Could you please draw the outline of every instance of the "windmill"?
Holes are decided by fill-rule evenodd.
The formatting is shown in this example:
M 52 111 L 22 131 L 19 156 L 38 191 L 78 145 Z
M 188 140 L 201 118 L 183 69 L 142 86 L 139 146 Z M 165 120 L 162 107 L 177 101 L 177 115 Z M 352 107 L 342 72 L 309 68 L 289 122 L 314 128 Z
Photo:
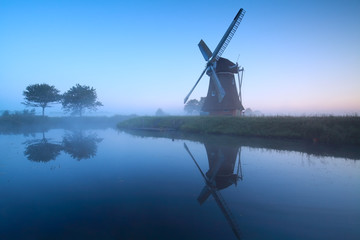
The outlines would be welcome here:
M 226 48 L 234 35 L 245 13 L 245 11 L 241 8 L 235 17 L 222 38 L 213 53 L 202 39 L 198 45 L 201 52 L 206 62 L 207 62 L 205 68 L 193 87 L 185 98 L 183 103 L 185 104 L 195 88 L 205 73 L 210 76 L 210 80 L 209 84 L 208 93 L 202 109 L 205 112 L 209 112 L 210 115 L 239 115 L 244 108 L 237 92 L 234 74 L 239 74 L 241 68 L 239 68 L 237 63 L 235 64 L 229 60 L 221 57 Z M 239 84 L 239 92 L 241 87 Z
M 204 174 L 196 160 L 189 149 L 184 142 L 184 147 L 190 156 L 193 160 L 199 170 L 205 181 L 205 185 L 200 194 L 197 200 L 201 205 L 207 200 L 210 195 L 212 195 L 218 205 L 233 231 L 238 240 L 240 237 L 240 231 L 236 220 L 221 194 L 220 195 L 220 190 L 228 187 L 233 184 L 236 185 L 238 180 L 243 179 L 241 167 L 240 156 L 241 147 L 235 146 L 231 147 L 227 146 L 220 146 L 216 144 L 205 144 L 206 149 L 209 163 L 209 170 Z M 237 172 L 233 174 L 236 163 L 237 155 L 238 153 L 238 163 Z

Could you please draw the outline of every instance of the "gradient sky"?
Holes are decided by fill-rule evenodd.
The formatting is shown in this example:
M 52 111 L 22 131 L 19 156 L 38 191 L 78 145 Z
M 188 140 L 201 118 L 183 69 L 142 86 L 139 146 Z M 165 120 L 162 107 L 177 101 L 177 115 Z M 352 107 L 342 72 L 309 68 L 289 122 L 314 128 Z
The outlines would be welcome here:
M 99 114 L 154 114 L 158 107 L 171 114 L 183 114 L 183 100 L 204 68 L 205 62 L 197 46 L 202 38 L 213 51 L 240 7 L 246 10 L 244 18 L 223 56 L 235 62 L 240 53 L 239 64 L 245 67 L 243 86 L 243 106 L 269 114 L 360 114 L 360 1 L 356 0 L 315 0 L 280 0 L 270 1 L 262 0 L 212 1 L 179 0 L 171 1 L 87 1 L 66 0 L 60 1 L 0 0 L 0 81 L 1 85 L 0 110 L 22 110 L 23 92 L 27 85 L 37 83 L 49 83 L 64 92 L 77 83 L 91 86 L 97 89 L 98 98 L 105 105 L 99 110 Z M 189 99 L 206 96 L 209 78 L 204 77 Z M 48 114 L 61 111 L 60 106 L 45 110 Z

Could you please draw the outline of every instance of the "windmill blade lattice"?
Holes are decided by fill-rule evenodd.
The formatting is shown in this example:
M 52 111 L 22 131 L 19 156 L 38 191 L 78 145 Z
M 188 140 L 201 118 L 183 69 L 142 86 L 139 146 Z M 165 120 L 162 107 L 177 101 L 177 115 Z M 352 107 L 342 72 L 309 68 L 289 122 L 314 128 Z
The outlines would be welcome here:
M 237 29 L 240 24 L 245 13 L 245 10 L 241 9 L 240 10 L 238 14 L 239 16 L 236 20 L 236 17 L 235 16 L 236 21 L 232 29 L 224 42 L 215 58 L 216 58 L 217 62 L 225 50 L 235 33 Z

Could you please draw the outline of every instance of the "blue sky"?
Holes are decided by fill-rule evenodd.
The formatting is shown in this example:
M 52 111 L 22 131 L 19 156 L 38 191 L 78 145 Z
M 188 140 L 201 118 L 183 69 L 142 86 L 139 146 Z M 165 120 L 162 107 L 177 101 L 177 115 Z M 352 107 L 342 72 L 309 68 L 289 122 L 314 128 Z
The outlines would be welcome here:
M 105 105 L 99 110 L 99 114 L 153 114 L 159 107 L 170 114 L 182 114 L 183 100 L 204 68 L 205 63 L 197 45 L 202 38 L 213 51 L 240 7 L 246 10 L 244 18 L 223 56 L 235 62 L 240 53 L 239 63 L 245 68 L 242 92 L 244 106 L 270 114 L 343 114 L 360 113 L 360 1 L 341 1 L 310 0 L 240 1 L 105 1 L 34 1 L 0 0 L 0 78 L 2 93 L 0 97 L 0 109 L 24 110 L 22 92 L 28 84 L 43 83 L 55 85 L 62 93 L 78 83 L 92 86 L 97 89 L 98 98 Z M 204 77 L 189 99 L 206 96 L 209 78 Z M 59 106 L 46 111 L 53 112 L 61 111 Z

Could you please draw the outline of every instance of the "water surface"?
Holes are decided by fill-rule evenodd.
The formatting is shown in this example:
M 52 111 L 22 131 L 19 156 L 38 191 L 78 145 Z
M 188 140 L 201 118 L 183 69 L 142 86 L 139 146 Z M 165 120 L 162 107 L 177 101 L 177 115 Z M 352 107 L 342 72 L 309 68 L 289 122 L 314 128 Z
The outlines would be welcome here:
M 360 239 L 360 164 L 358 160 L 329 156 L 317 156 L 299 151 L 279 150 L 244 144 L 244 140 L 230 140 L 214 137 L 201 137 L 195 140 L 149 137 L 118 132 L 112 129 L 73 131 L 59 129 L 30 135 L 0 135 L 0 239 Z

